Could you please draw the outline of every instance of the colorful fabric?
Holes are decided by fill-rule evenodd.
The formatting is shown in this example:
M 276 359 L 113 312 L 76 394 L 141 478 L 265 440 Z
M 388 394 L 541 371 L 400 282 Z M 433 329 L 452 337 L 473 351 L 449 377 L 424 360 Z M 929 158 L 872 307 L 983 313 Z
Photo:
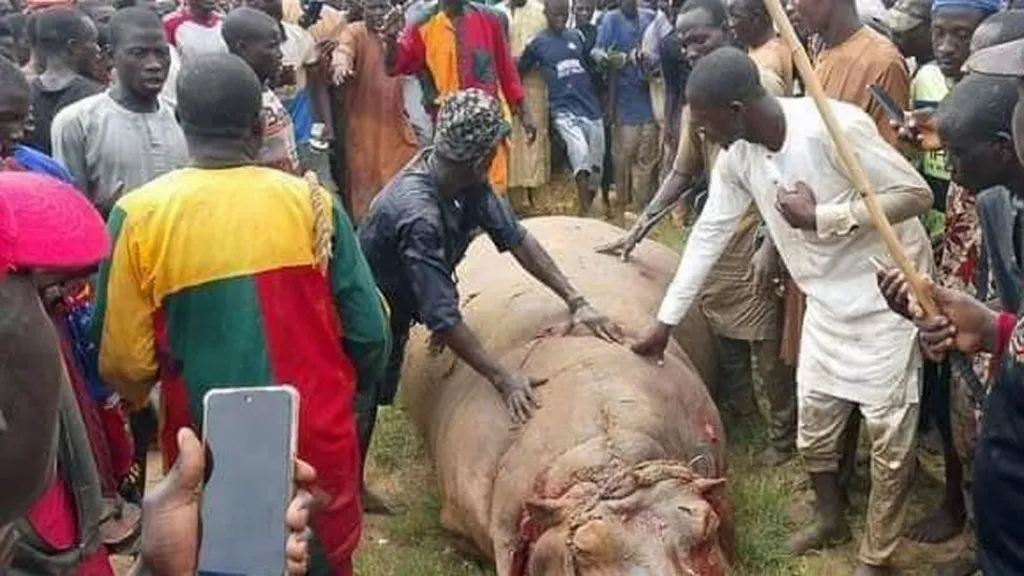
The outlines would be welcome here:
M 264 386 L 288 382 L 300 392 L 298 456 L 317 468 L 317 486 L 329 496 L 329 503 L 312 519 L 315 533 L 336 571 L 345 571 L 360 535 L 359 454 L 352 408 L 356 380 L 377 381 L 383 374 L 389 353 L 389 329 L 373 279 L 341 203 L 320 188 L 315 192 L 330 210 L 325 232 L 331 234 L 330 267 L 325 277 L 318 266 L 314 229 L 322 222 L 314 213 L 312 193 L 306 181 L 273 169 L 250 166 L 215 170 L 187 168 L 163 176 L 118 201 L 107 223 L 115 244 L 111 259 L 102 265 L 97 281 L 98 297 L 93 335 L 99 342 L 99 374 L 135 406 L 145 404 L 152 382 L 161 381 L 163 427 L 160 441 L 166 467 L 176 458 L 175 434 L 179 428 L 201 422 L 204 393 L 218 386 Z
M 448 159 L 460 162 L 475 161 L 490 154 L 496 142 L 508 134 L 508 126 L 503 121 L 498 101 L 481 90 L 472 88 L 455 93 L 444 100 L 439 111 L 434 143 L 436 151 Z
M 298 174 L 300 169 L 295 133 L 290 115 L 285 107 L 272 90 L 268 89 L 263 92 L 261 116 L 262 124 L 262 145 L 258 156 L 260 164 L 264 166 L 274 168 L 293 174 Z
M 938 266 L 937 282 L 942 286 L 964 292 L 974 296 L 978 294 L 978 261 L 981 244 L 981 232 L 977 209 L 977 196 L 956 183 L 951 183 L 946 205 L 945 228 L 942 244 L 942 256 Z M 986 284 L 990 283 L 989 279 L 985 279 Z M 986 294 L 992 291 L 986 290 Z
M 424 71 L 428 72 L 439 97 L 467 88 L 478 88 L 505 102 L 513 109 L 517 109 L 525 96 L 506 38 L 504 23 L 494 10 L 474 3 L 467 3 L 462 14 L 451 20 L 438 3 L 425 13 L 422 19 L 412 22 L 399 37 L 396 59 L 391 71 L 395 75 L 414 75 Z M 508 145 L 503 143 L 499 148 L 489 173 L 492 186 L 501 194 L 508 188 Z
M 364 22 L 349 24 L 342 32 L 336 57 L 347 60 L 343 65 L 353 73 L 346 81 L 343 93 L 343 107 L 346 117 L 346 125 L 344 134 L 347 189 L 352 219 L 358 226 L 365 217 L 372 200 L 378 193 L 416 153 L 418 141 L 404 112 L 404 79 L 384 74 L 384 48 L 380 37 L 369 32 Z
M 949 92 L 952 82 L 944 76 L 936 63 L 932 62 L 920 67 L 911 84 L 910 95 L 910 103 L 913 109 L 937 109 L 939 104 Z M 949 181 L 950 175 L 944 150 L 929 151 L 922 154 L 920 168 L 923 175 L 940 180 Z

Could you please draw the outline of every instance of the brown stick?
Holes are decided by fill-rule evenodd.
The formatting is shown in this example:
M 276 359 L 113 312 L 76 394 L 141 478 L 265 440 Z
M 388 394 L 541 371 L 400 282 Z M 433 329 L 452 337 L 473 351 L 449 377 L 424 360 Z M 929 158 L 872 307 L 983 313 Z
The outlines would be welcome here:
M 872 220 L 896 265 L 904 275 L 927 317 L 938 313 L 931 294 L 924 279 L 906 255 L 890 223 L 878 203 L 873 189 L 833 112 L 819 80 L 814 72 L 810 61 L 786 13 L 780 0 L 765 0 L 765 5 L 775 25 L 790 48 L 797 68 L 807 91 L 812 98 L 829 132 L 848 174 L 861 196 Z

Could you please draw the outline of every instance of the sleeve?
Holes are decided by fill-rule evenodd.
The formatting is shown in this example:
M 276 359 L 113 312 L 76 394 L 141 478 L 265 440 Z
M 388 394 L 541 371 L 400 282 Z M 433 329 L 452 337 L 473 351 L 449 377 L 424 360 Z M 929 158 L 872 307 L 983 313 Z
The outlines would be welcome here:
M 99 372 L 102 379 L 110 385 L 133 406 L 143 406 L 158 374 L 153 316 L 155 311 L 150 299 L 142 288 L 144 274 L 138 244 L 133 236 L 133 219 L 118 202 L 111 212 L 108 221 L 108 231 L 113 241 L 112 255 L 101 264 L 96 283 L 97 296 L 92 329 L 93 340 L 97 343 Z
M 344 209 L 337 200 L 332 200 L 333 226 L 334 232 L 330 276 L 333 297 L 343 328 L 343 345 L 356 368 L 360 382 L 377 382 L 384 376 L 390 356 L 391 334 L 388 320 L 378 291 L 369 266 L 361 250 L 352 225 Z
M 67 107 L 56 115 L 51 126 L 52 156 L 65 166 L 74 178 L 79 189 L 83 191 L 91 201 L 95 201 L 95 196 L 89 185 L 89 178 L 85 156 L 86 140 L 86 132 L 82 124 L 81 118 L 75 113 L 78 107 Z
M 923 214 L 931 207 L 933 200 L 932 191 L 918 171 L 894 148 L 880 137 L 875 127 L 863 114 L 858 112 L 857 117 L 847 123 L 845 133 L 850 146 L 854 151 L 877 197 L 878 202 L 890 223 L 895 224 Z M 822 238 L 848 234 L 858 227 L 868 227 L 873 225 L 864 200 L 858 196 L 855 200 L 843 203 L 821 204 L 816 208 L 817 234 Z M 830 139 L 825 143 L 832 166 L 842 174 L 848 173 Z
M 905 63 L 901 57 L 896 57 L 878 76 L 875 82 L 889 94 L 895 102 L 910 102 L 910 80 L 908 71 Z M 870 98 L 864 108 L 874 120 L 880 134 L 890 145 L 895 146 L 898 142 L 898 132 L 890 124 L 888 117 L 880 104 L 874 98 Z
M 316 43 L 311 34 L 307 31 L 299 28 L 300 34 L 300 39 L 302 50 L 302 64 L 305 66 L 314 66 L 319 60 L 319 52 Z
M 978 195 L 977 208 L 983 242 L 988 255 L 998 294 L 1005 310 L 1018 310 L 1021 303 L 1021 290 L 1024 285 L 1024 274 L 1017 262 L 1014 249 L 1014 213 L 1010 199 L 1010 193 L 1005 187 L 999 186 L 981 191 Z
M 668 25 L 667 18 L 663 12 L 659 11 L 653 23 L 647 27 L 642 36 L 640 51 L 643 57 L 643 63 L 648 72 L 652 72 L 660 69 L 661 57 L 659 46 L 662 38 L 665 34 L 665 29 Z
M 359 37 L 357 35 L 356 30 L 360 27 L 354 23 L 343 28 L 339 35 L 338 44 L 332 54 L 332 77 L 340 76 L 342 72 L 346 73 L 353 70 L 358 56 Z
M 521 80 L 510 51 L 507 35 L 500 27 L 497 17 L 495 17 L 495 28 L 493 36 L 496 73 L 505 99 L 513 110 L 519 107 L 525 97 L 525 91 L 521 84 Z
M 480 200 L 475 209 L 476 224 L 487 233 L 499 252 L 504 252 L 521 244 L 526 234 L 526 230 L 521 225 L 508 203 L 500 198 L 488 187 L 487 191 L 475 197 Z
M 525 74 L 539 64 L 536 54 L 536 50 L 535 45 L 537 40 L 536 38 L 530 42 L 519 57 L 517 66 L 520 76 Z
M 613 48 L 614 38 L 612 23 L 613 18 L 607 14 L 601 20 L 599 24 L 595 44 L 595 50 L 599 50 L 603 52 Z
M 452 277 L 452 272 L 445 260 L 442 233 L 438 225 L 420 216 L 413 221 L 399 227 L 399 243 L 400 257 L 418 306 L 420 319 L 430 332 L 442 331 L 456 326 L 462 319 L 459 309 L 458 293 Z
M 675 325 L 681 321 L 698 295 L 709 272 L 727 246 L 738 224 L 750 206 L 752 198 L 736 176 L 731 164 L 731 155 L 726 152 L 719 155 L 711 174 L 707 203 L 691 231 L 676 273 L 663 298 L 657 317 L 660 323 Z
M 415 75 L 423 71 L 426 65 L 426 46 L 417 25 L 409 25 L 402 31 L 395 45 L 396 55 L 394 63 L 388 72 L 393 75 Z
M 701 137 L 692 125 L 689 106 L 685 106 L 682 111 L 679 126 L 679 135 L 677 151 L 672 170 L 680 176 L 692 177 L 705 172 L 705 162 Z

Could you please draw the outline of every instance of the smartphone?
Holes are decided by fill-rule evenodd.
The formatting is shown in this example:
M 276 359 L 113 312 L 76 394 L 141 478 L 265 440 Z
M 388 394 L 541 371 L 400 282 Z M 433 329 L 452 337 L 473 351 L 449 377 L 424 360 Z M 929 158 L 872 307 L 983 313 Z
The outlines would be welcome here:
M 900 126 L 905 125 L 905 115 L 903 107 L 895 102 L 895 100 L 882 88 L 876 84 L 871 84 L 867 87 L 871 95 L 882 107 L 888 118 L 893 122 Z
M 204 489 L 201 502 L 202 518 L 202 536 L 198 571 L 200 575 L 255 575 L 280 576 L 286 569 L 285 547 L 288 534 L 284 516 L 293 494 L 294 459 L 296 452 L 299 396 L 291 386 L 212 389 L 204 396 L 203 431 L 207 448 L 209 480 Z

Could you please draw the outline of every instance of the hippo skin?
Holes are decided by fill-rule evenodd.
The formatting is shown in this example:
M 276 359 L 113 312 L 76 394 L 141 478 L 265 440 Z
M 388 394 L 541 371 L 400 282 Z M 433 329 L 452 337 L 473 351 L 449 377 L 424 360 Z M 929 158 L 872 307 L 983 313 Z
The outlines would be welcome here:
M 541 407 L 525 425 L 515 427 L 494 387 L 451 353 L 430 348 L 428 335 L 420 326 L 411 336 L 403 369 L 402 398 L 434 462 L 440 486 L 442 526 L 494 561 L 498 576 L 613 576 L 718 575 L 728 573 L 734 534 L 731 506 L 725 488 L 725 437 L 720 418 L 701 377 L 714 380 L 714 342 L 702 315 L 690 315 L 680 326 L 661 366 L 633 354 L 627 347 L 598 340 L 584 326 L 567 333 L 569 314 L 564 303 L 519 267 L 510 255 L 499 255 L 486 236 L 474 240 L 457 274 L 463 314 L 486 348 L 508 367 L 548 381 L 536 389 Z M 629 263 L 593 252 L 593 247 L 614 239 L 623 231 L 601 221 L 566 217 L 543 217 L 524 221 L 524 226 L 542 243 L 576 288 L 634 338 L 650 323 L 679 258 L 672 250 L 649 241 L 640 244 Z

